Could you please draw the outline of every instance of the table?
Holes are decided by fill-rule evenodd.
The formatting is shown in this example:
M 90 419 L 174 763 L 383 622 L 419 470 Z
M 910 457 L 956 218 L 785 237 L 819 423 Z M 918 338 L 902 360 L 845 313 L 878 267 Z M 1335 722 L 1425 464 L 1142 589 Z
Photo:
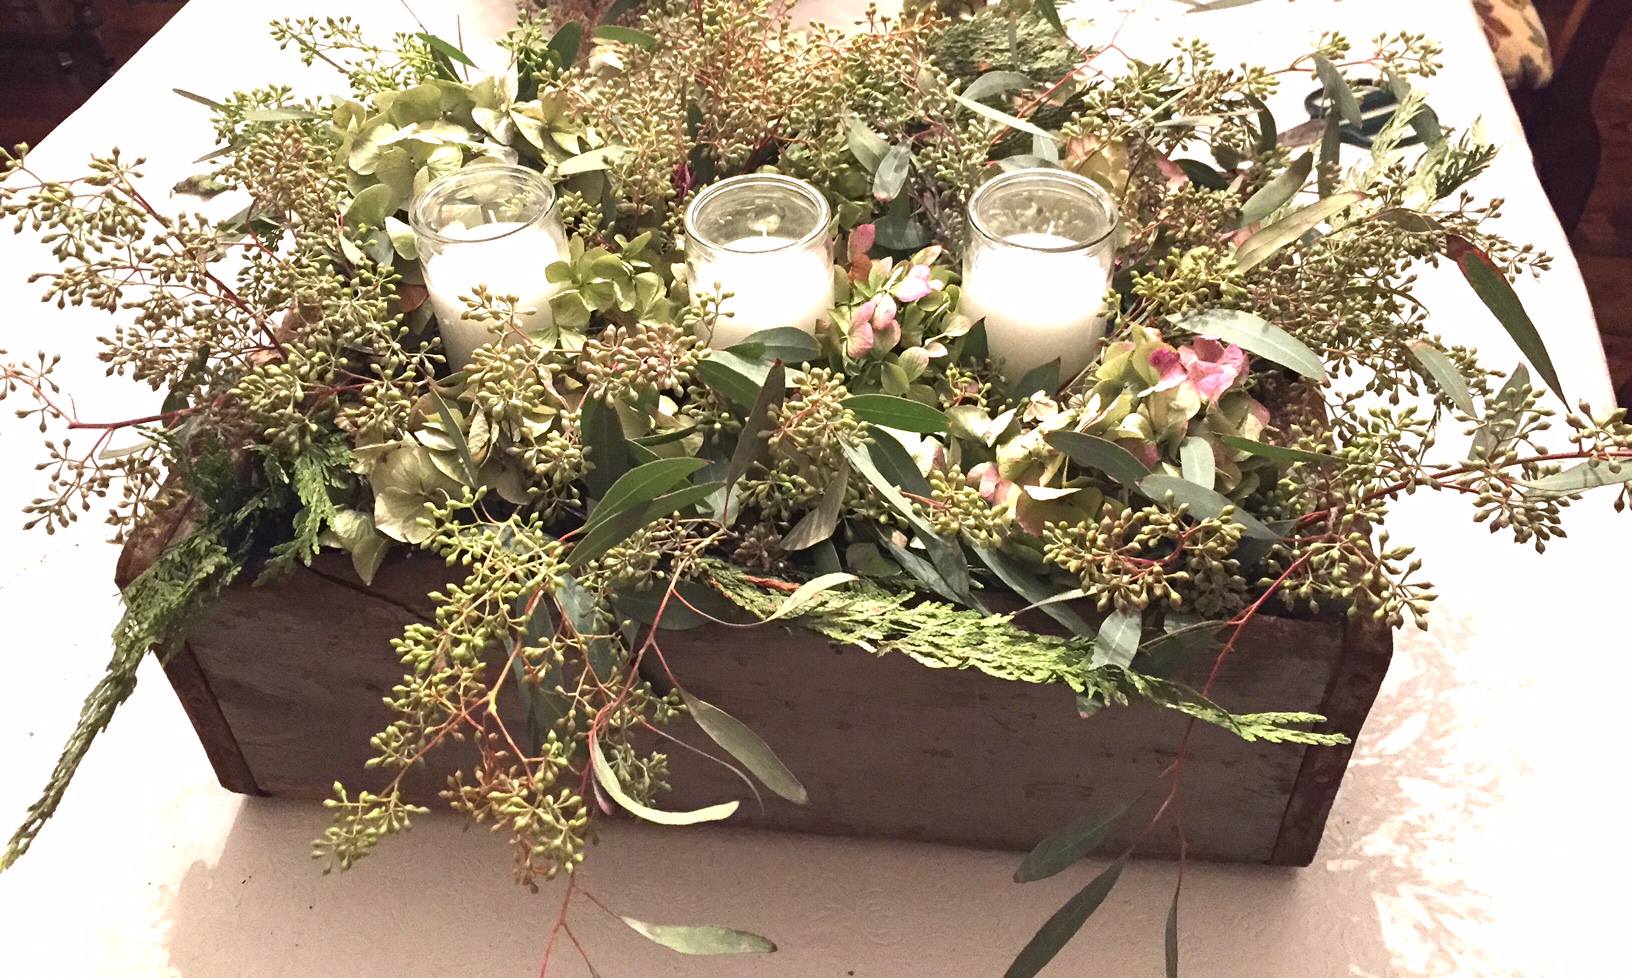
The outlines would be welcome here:
M 1315 864 L 1306 870 L 1191 865 L 1185 873 L 1180 930 L 1185 974 L 1217 976 L 1596 975 L 1620 955 L 1615 885 L 1632 867 L 1611 823 L 1617 773 L 1600 748 L 1622 730 L 1610 695 L 1631 673 L 1611 613 L 1624 593 L 1623 556 L 1632 551 L 1632 522 L 1612 518 L 1606 500 L 1583 505 L 1544 559 L 1491 536 L 1446 499 L 1415 498 L 1397 509 L 1394 536 L 1416 541 L 1442 594 L 1431 633 L 1401 632 L 1394 667 L 1365 731 Z M 326 817 L 313 805 L 237 797 L 220 789 L 161 671 L 149 661 L 138 686 L 29 855 L 0 878 L 0 974 L 55 976 L 493 976 L 534 974 L 559 901 L 512 885 L 506 846 L 449 814 L 432 814 L 346 875 L 323 878 L 305 853 Z M 1024 888 L 1009 881 L 1017 856 L 892 843 L 787 837 L 714 827 L 680 831 L 614 824 L 588 860 L 581 880 L 607 905 L 647 920 L 724 923 L 773 936 L 783 950 L 767 959 L 683 959 L 585 913 L 576 924 L 605 976 L 996 976 L 1037 926 L 1096 870 L 1090 865 Z M 1176 32 L 1208 36 L 1227 58 L 1280 64 L 1303 52 L 1322 28 L 1345 29 L 1355 41 L 1405 27 L 1446 41 L 1446 70 L 1432 85 L 1445 122 L 1462 127 L 1479 113 L 1505 153 L 1474 190 L 1508 198 L 1504 228 L 1556 255 L 1551 274 L 1519 285 L 1572 395 L 1609 403 L 1608 380 L 1580 275 L 1539 188 L 1471 9 L 1461 0 L 1278 0 L 1199 14 L 1172 0 L 1129 0 L 1065 10 L 1098 12 L 1086 35 L 1117 31 L 1126 50 L 1158 53 Z M 0 656 L 13 680 L 0 735 L 9 775 L 0 786 L 0 812 L 9 831 L 48 773 L 80 700 L 101 672 L 118 607 L 111 579 L 115 552 L 93 522 L 47 537 L 10 518 L 0 528 L 0 616 L 10 633 Z M 338 80 L 307 71 L 265 39 L 267 17 L 336 11 L 317 0 L 278 0 L 262 5 L 196 0 L 43 145 L 33 159 L 43 173 L 69 176 L 110 145 L 150 158 L 147 183 L 159 197 L 210 147 L 203 109 L 170 94 L 172 86 L 213 95 L 278 79 L 325 91 Z M 0 240 L 0 345 L 15 355 L 58 349 L 83 416 L 121 417 L 150 410 L 151 394 L 110 380 L 87 355 L 107 316 L 42 308 L 25 276 L 50 262 L 27 234 Z M 1129 868 L 1109 902 L 1047 974 L 1158 975 L 1173 866 L 1145 861 Z M 1519 355 L 1452 271 L 1423 281 L 1435 328 L 1505 364 Z M 9 416 L 0 423 L 0 512 L 14 512 L 37 492 L 38 433 Z M 343 7 L 383 36 L 412 22 L 396 0 L 348 0 Z M 504 22 L 505 11 L 470 7 L 462 25 L 469 50 Z M 414 4 L 430 31 L 452 38 L 456 2 Z M 855 10 L 846 0 L 826 0 L 821 11 Z

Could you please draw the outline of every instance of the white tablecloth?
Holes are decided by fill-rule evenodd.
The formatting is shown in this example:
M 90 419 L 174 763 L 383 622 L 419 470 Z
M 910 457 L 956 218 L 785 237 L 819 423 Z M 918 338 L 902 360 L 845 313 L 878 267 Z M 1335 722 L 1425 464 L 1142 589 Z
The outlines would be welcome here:
M 1472 525 L 1453 500 L 1417 498 L 1398 508 L 1394 536 L 1419 543 L 1443 595 L 1431 633 L 1401 633 L 1394 667 L 1361 741 L 1314 866 L 1301 870 L 1193 865 L 1186 871 L 1181 921 L 1184 973 L 1211 976 L 1464 975 L 1601 976 L 1620 960 L 1618 883 L 1632 869 L 1611 819 L 1620 773 L 1599 757 L 1622 729 L 1606 694 L 1626 687 L 1624 629 L 1614 625 L 1632 533 L 1600 503 L 1584 505 L 1543 560 Z M 321 877 L 306 848 L 327 821 L 317 805 L 235 797 L 220 788 L 161 670 L 148 663 L 136 693 L 86 763 L 59 813 L 21 864 L 0 877 L 0 974 L 23 976 L 490 976 L 535 974 L 560 890 L 533 897 L 511 884 L 506 846 L 449 814 L 432 814 L 345 876 Z M 1009 882 L 1016 856 L 912 845 L 790 837 L 717 828 L 675 832 L 614 824 L 588 859 L 581 879 L 606 905 L 647 920 L 725 923 L 773 936 L 783 949 L 772 957 L 680 959 L 589 910 L 576 923 L 602 975 L 974 978 L 997 975 L 1040 923 L 1095 871 L 1089 865 L 1024 888 Z M 1569 393 L 1606 403 L 1610 390 L 1585 290 L 1533 175 L 1497 75 L 1466 0 L 1271 0 L 1231 10 L 1193 14 L 1173 0 L 1081 4 L 1070 13 L 1099 15 L 1084 31 L 1102 36 L 1127 20 L 1119 41 L 1129 51 L 1156 53 L 1178 32 L 1207 36 L 1231 59 L 1283 65 L 1331 26 L 1361 42 L 1385 30 L 1421 30 L 1447 43 L 1446 72 L 1431 84 L 1446 123 L 1463 127 L 1479 114 L 1507 151 L 1475 190 L 1508 198 L 1506 232 L 1554 252 L 1554 271 L 1519 288 L 1548 342 Z M 210 145 L 204 109 L 169 93 L 172 86 L 213 95 L 274 80 L 330 91 L 338 81 L 276 51 L 263 27 L 271 15 L 352 13 L 383 37 L 411 21 L 397 0 L 195 1 L 36 152 L 40 172 L 68 177 L 110 145 L 147 158 L 150 193 L 159 199 Z M 118 607 L 111 578 L 115 552 L 94 522 L 48 537 L 9 518 L 0 529 L 0 656 L 10 688 L 0 730 L 8 776 L 0 786 L 0 828 L 9 831 L 46 777 L 83 695 L 101 673 Z M 17 355 L 59 349 L 84 417 L 122 417 L 147 411 L 153 397 L 119 380 L 105 380 L 88 355 L 108 316 L 43 308 L 25 277 L 50 261 L 27 234 L 0 241 L 0 345 Z M 1173 866 L 1140 862 L 1048 974 L 1158 975 Z M 1422 283 L 1438 330 L 1509 365 L 1518 353 L 1452 272 Z M 15 512 L 38 491 L 39 434 L 9 417 L 0 423 L 0 512 Z M 414 1 L 430 31 L 453 38 L 456 2 Z M 505 20 L 502 10 L 464 18 L 469 43 Z M 1284 120 L 1313 83 L 1290 84 Z M 568 954 L 559 975 L 583 973 Z

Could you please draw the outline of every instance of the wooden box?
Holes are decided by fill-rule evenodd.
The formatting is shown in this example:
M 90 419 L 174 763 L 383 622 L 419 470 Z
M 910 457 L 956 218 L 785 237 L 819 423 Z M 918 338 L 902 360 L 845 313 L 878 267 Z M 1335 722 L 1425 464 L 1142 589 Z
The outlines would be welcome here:
M 677 810 L 743 797 L 734 824 L 799 832 L 918 840 L 988 848 L 1026 849 L 1068 821 L 1143 796 L 1102 851 L 1119 851 L 1147 822 L 1166 791 L 1151 782 L 1172 761 L 1187 720 L 1171 711 L 1150 707 L 1110 709 L 1081 720 L 1069 689 L 993 679 L 977 672 L 929 669 L 898 654 L 880 657 L 774 624 L 752 629 L 701 628 L 665 634 L 664 655 L 683 687 L 738 717 L 762 736 L 809 789 L 810 803 L 802 808 L 767 793 L 761 810 L 733 774 L 685 750 L 669 750 L 672 791 L 659 804 Z M 391 558 L 368 587 L 355 578 L 345 555 L 329 554 L 264 588 L 235 585 L 184 645 L 171 651 L 165 667 L 224 786 L 238 792 L 308 798 L 328 797 L 337 779 L 353 790 L 381 785 L 386 776 L 364 768 L 370 737 L 391 719 L 381 700 L 402 673 L 389 643 L 410 622 L 432 613 L 426 594 L 449 579 L 449 569 L 423 554 Z M 1192 858 L 1304 866 L 1312 860 L 1351 748 L 1248 743 L 1199 723 L 1184 768 L 1185 832 Z M 1391 633 L 1371 621 L 1300 620 L 1260 617 L 1224 665 L 1213 695 L 1233 711 L 1310 710 L 1329 717 L 1327 728 L 1357 737 L 1391 657 Z M 440 748 L 407 785 L 416 800 L 436 808 L 447 774 L 472 758 L 468 745 Z M 1177 832 L 1170 827 L 1151 833 L 1140 854 L 1176 856 Z M 695 743 L 706 743 L 688 722 L 673 727 Z M 1210 662 L 1183 679 L 1200 686 Z

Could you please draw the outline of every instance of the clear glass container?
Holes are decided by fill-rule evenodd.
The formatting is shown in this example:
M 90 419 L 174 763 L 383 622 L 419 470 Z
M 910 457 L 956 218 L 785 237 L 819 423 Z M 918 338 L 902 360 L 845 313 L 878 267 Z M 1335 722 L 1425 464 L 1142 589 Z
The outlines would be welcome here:
M 755 331 L 790 326 L 813 334 L 816 322 L 829 319 L 833 298 L 833 251 L 835 223 L 825 198 L 809 183 L 778 174 L 751 174 L 726 179 L 701 190 L 688 206 L 685 217 L 688 282 L 692 296 L 729 294 L 722 304 L 723 315 L 704 340 L 712 348 L 730 347 Z
M 566 241 L 553 186 L 542 173 L 523 166 L 487 164 L 468 167 L 434 180 L 415 199 L 409 211 L 431 306 L 439 325 L 449 365 L 456 370 L 468 364 L 475 348 L 498 339 L 488 325 L 463 318 L 469 307 L 463 299 L 484 284 L 494 296 L 513 295 L 519 297 L 516 330 L 523 334 L 536 333 L 552 324 L 549 299 L 559 290 L 546 280 L 545 269 L 565 252 Z
M 1005 173 L 978 187 L 968 205 L 970 240 L 964 257 L 962 312 L 975 319 L 984 318 L 990 353 L 1012 381 L 1052 359 L 1060 359 L 1062 384 L 1074 377 L 1092 360 L 1104 331 L 1104 301 L 1114 254 L 1119 213 L 1112 196 L 1088 178 L 1057 168 L 1029 168 Z

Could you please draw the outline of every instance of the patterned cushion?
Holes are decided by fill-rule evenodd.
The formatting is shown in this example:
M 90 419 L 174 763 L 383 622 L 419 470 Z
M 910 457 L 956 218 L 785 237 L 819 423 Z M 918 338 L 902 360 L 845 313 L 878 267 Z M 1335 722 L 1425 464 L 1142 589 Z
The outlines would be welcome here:
M 1552 78 L 1553 66 L 1547 38 L 1539 17 L 1530 0 L 1472 0 L 1504 78 L 1510 88 L 1538 88 L 1546 85 Z

